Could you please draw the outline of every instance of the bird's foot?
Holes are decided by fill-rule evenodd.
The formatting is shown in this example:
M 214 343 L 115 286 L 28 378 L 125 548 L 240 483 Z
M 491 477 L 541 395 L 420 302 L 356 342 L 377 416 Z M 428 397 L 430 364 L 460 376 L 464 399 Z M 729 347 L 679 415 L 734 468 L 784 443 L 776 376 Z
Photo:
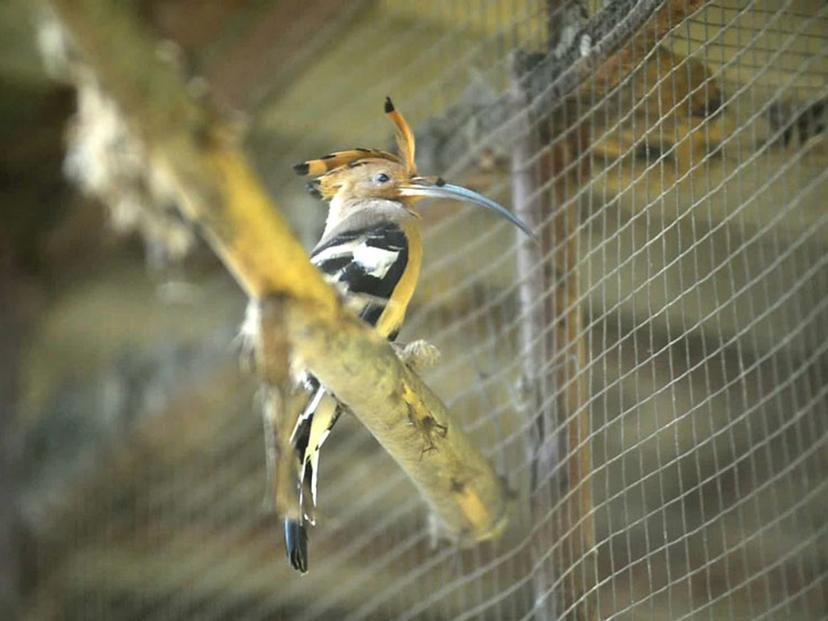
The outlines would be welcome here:
M 396 352 L 401 361 L 415 371 L 420 371 L 432 367 L 438 362 L 441 355 L 438 348 L 425 340 L 421 339 L 403 345 L 395 343 L 393 345 Z

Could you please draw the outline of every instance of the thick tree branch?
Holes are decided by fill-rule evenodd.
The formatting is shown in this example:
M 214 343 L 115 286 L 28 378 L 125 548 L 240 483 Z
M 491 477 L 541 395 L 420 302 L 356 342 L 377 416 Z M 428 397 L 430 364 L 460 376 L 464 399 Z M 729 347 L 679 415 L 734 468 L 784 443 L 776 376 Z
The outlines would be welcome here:
M 235 147 L 229 133 L 205 107 L 191 97 L 173 67 L 159 58 L 157 44 L 143 32 L 123 0 L 53 0 L 53 5 L 90 66 L 145 143 L 156 167 L 169 177 L 178 194 L 184 214 L 195 223 L 249 296 L 266 305 L 277 299 L 283 310 L 284 324 L 295 361 L 309 369 L 345 403 L 409 475 L 443 523 L 448 532 L 469 543 L 497 535 L 505 524 L 506 509 L 502 486 L 493 469 L 449 416 L 443 404 L 408 367 L 401 363 L 391 347 L 339 304 L 335 295 L 308 261 L 307 256 L 271 203 L 244 156 Z

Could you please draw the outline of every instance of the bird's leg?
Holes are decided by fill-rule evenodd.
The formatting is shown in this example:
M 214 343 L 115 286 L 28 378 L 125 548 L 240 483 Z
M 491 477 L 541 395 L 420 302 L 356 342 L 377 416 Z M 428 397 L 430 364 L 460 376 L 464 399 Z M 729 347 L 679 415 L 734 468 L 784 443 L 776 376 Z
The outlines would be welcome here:
M 391 343 L 399 359 L 413 370 L 420 371 L 433 367 L 439 360 L 441 354 L 438 348 L 432 344 L 422 339 L 420 339 L 404 345 L 397 343 Z

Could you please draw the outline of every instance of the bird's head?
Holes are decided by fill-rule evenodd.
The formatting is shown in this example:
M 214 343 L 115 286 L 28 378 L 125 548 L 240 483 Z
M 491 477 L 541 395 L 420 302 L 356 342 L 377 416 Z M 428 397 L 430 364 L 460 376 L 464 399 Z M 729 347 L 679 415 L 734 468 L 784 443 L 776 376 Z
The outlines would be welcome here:
M 340 203 L 377 199 L 383 199 L 398 202 L 410 211 L 416 202 L 426 198 L 459 200 L 490 209 L 521 229 L 531 237 L 535 237 L 527 226 L 499 204 L 467 188 L 446 183 L 441 177 L 424 177 L 418 175 L 415 162 L 415 142 L 413 134 L 404 118 L 395 108 L 390 98 L 386 98 L 385 112 L 394 125 L 399 155 L 376 149 L 358 148 L 331 153 L 315 160 L 310 160 L 294 166 L 296 174 L 309 176 L 313 178 L 308 184 L 309 190 L 318 197 Z

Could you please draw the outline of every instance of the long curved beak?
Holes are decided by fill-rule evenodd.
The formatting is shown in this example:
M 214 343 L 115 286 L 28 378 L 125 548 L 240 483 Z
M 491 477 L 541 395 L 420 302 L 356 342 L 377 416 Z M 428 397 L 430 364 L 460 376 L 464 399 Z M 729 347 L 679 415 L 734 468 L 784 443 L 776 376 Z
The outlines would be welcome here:
M 403 196 L 458 200 L 471 203 L 491 210 L 522 230 L 529 238 L 536 239 L 535 235 L 526 224 L 502 206 L 480 194 L 464 187 L 445 183 L 441 178 L 435 179 L 419 177 L 411 180 L 410 184 L 400 187 L 400 194 Z

